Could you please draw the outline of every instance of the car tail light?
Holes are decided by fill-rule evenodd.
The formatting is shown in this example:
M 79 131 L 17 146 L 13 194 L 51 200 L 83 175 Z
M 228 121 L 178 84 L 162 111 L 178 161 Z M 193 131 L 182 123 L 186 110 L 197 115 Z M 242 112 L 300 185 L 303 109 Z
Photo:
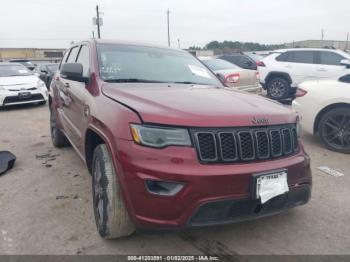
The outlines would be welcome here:
M 264 67 L 267 66 L 263 63 L 265 62 L 259 61 L 257 61 L 256 64 L 258 67 Z
M 238 82 L 240 78 L 240 74 L 239 73 L 235 73 L 233 74 L 227 75 L 225 78 L 225 83 L 236 83 Z
M 257 80 L 260 80 L 260 73 L 258 72 L 256 72 L 256 76 Z
M 297 97 L 302 97 L 306 95 L 307 93 L 307 91 L 300 88 L 298 88 L 295 95 Z

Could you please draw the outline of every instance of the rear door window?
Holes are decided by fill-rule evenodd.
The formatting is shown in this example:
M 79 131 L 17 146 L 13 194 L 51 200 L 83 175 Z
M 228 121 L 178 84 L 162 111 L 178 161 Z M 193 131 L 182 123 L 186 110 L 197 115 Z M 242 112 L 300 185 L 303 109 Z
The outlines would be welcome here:
M 340 66 L 341 64 L 340 65 L 341 60 L 345 59 L 344 57 L 340 55 L 333 52 L 325 51 L 321 51 L 320 53 L 319 51 L 320 59 L 320 64 L 327 65 L 336 65 Z
M 291 53 L 289 58 L 290 62 L 298 63 L 313 64 L 314 64 L 315 58 L 315 52 L 311 51 L 296 51 Z
M 279 61 L 294 63 L 314 64 L 316 60 L 316 55 L 314 51 L 291 51 L 287 52 L 278 56 L 276 60 Z

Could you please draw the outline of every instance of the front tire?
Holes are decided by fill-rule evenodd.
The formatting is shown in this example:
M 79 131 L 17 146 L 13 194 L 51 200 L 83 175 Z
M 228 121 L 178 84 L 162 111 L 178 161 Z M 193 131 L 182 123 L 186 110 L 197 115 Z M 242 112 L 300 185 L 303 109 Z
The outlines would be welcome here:
M 321 116 L 318 126 L 318 134 L 321 141 L 328 149 L 338 152 L 343 153 L 350 154 L 350 108 L 346 107 L 339 107 L 330 110 Z
M 125 206 L 122 194 L 116 173 L 109 153 L 105 144 L 100 144 L 95 149 L 93 154 L 92 171 L 92 181 L 93 203 L 96 225 L 100 236 L 106 239 L 111 239 L 123 237 L 130 235 L 135 231 L 135 226 L 131 221 L 127 210 Z
M 289 96 L 291 88 L 290 85 L 286 79 L 279 77 L 277 77 L 270 80 L 269 81 L 267 85 L 267 93 L 269 97 L 275 100 L 279 100 L 287 98 Z
M 57 123 L 55 115 L 52 109 L 50 109 L 50 123 L 51 139 L 54 146 L 58 148 L 67 147 L 71 144 L 69 142 L 67 139 L 64 134 L 60 131 L 57 125 Z

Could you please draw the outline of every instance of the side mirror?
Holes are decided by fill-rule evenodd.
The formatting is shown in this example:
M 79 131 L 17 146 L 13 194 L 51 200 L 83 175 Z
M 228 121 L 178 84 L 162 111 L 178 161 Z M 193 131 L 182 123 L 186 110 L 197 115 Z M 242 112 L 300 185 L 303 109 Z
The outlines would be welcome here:
M 47 74 L 48 73 L 47 70 L 41 70 L 41 72 Z
M 79 82 L 83 82 L 87 83 L 89 80 L 88 78 L 83 76 L 83 68 L 82 64 L 78 63 L 67 63 L 63 64 L 61 69 L 60 72 L 62 78 Z
M 348 68 L 350 68 L 350 61 L 346 59 L 342 60 L 341 60 L 340 64 L 347 67 Z

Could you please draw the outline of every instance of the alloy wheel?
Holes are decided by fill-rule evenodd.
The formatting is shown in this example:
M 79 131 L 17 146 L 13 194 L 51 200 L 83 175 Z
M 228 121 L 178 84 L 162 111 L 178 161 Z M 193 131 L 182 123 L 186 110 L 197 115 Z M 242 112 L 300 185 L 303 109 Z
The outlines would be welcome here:
M 103 186 L 103 182 L 101 168 L 100 163 L 98 159 L 95 159 L 93 174 L 94 182 L 93 188 L 94 200 L 93 198 L 96 215 L 96 221 L 99 227 L 102 227 L 104 224 L 105 215 L 107 203 L 106 194 Z
M 277 98 L 281 98 L 284 94 L 285 87 L 284 83 L 280 80 L 274 80 L 271 85 L 270 89 L 270 93 L 272 97 Z
M 322 136 L 326 143 L 330 146 L 336 149 L 341 149 L 345 148 L 350 147 L 350 113 L 335 113 L 330 115 L 322 122 Z

